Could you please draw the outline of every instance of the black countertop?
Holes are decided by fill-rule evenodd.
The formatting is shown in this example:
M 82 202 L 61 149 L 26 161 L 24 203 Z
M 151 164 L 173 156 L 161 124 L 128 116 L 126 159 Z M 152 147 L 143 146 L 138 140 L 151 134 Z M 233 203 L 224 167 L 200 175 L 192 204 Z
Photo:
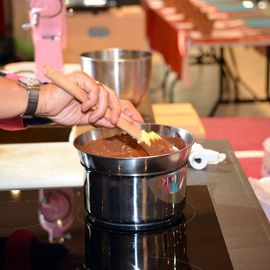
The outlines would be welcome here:
M 228 141 L 222 140 L 206 140 L 201 142 L 203 146 L 220 152 L 225 152 L 227 156 L 225 161 L 217 165 L 208 165 L 206 169 L 202 171 L 197 171 L 193 169 L 189 169 L 187 179 L 189 185 L 205 185 L 208 187 L 211 197 L 223 234 L 235 270 L 254 270 L 256 269 L 265 270 L 269 269 L 270 263 L 270 224 L 259 202 Z
M 208 165 L 206 169 L 198 171 L 188 167 L 187 178 L 188 186 L 207 186 L 221 229 L 225 241 L 234 269 L 241 270 L 253 269 L 268 270 L 270 263 L 270 226 L 267 218 L 262 209 L 260 204 L 229 143 L 224 140 L 206 140 L 200 141 L 204 147 L 226 153 L 227 157 L 224 161 L 216 165 Z M 38 174 L 35 179 L 38 181 Z
M 241 167 L 229 143 L 224 140 L 204 140 L 200 141 L 204 147 L 226 153 L 227 157 L 225 161 L 216 165 L 209 165 L 204 171 L 199 171 L 189 168 L 187 177 L 188 185 L 204 185 L 208 188 L 230 256 L 234 269 L 241 270 L 253 269 L 268 270 L 270 263 L 270 226 L 257 198 L 250 185 L 248 180 Z M 52 136 L 54 142 L 57 135 L 54 128 L 39 127 L 42 131 L 42 135 L 45 141 L 48 141 L 48 131 Z M 13 143 L 10 135 L 14 132 L 3 135 L 4 131 L 0 131 L 0 140 L 3 144 L 3 137 L 6 137 L 5 143 Z M 146 114 L 146 121 L 151 122 L 153 118 L 151 114 Z M 143 114 L 149 110 L 149 102 L 141 111 Z M 30 130 L 31 137 L 27 137 L 28 142 L 35 141 Z M 66 135 L 69 135 L 68 128 L 62 128 Z M 19 142 L 24 142 L 22 137 L 18 136 Z M 68 140 L 68 137 L 62 140 Z

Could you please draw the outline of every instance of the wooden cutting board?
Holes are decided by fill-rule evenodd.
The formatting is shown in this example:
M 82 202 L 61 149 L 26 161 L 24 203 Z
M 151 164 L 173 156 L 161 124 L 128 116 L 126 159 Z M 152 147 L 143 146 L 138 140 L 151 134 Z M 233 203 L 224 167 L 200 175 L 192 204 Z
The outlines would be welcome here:
M 197 138 L 205 138 L 206 134 L 204 127 L 197 112 L 194 108 L 190 103 L 173 103 L 168 104 L 165 103 L 161 104 L 152 104 L 152 108 L 156 124 L 166 125 L 173 126 L 185 129 Z
M 66 187 L 79 187 L 84 185 L 84 170 L 80 162 L 77 151 L 71 143 L 67 142 L 56 142 L 54 143 L 36 143 L 14 144 L 0 144 L 0 190 L 21 189 L 49 188 Z

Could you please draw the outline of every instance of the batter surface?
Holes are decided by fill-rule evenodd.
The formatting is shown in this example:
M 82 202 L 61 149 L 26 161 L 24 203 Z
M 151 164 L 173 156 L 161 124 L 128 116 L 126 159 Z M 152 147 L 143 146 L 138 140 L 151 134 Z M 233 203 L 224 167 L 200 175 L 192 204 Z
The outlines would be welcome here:
M 117 158 L 126 157 L 143 157 L 150 156 L 144 150 L 137 142 L 134 138 L 127 134 L 123 134 L 117 135 L 111 137 L 98 139 L 90 142 L 84 145 L 79 146 L 80 150 L 84 152 L 95 155 L 110 157 L 119 157 Z M 185 142 L 182 138 L 170 137 L 166 137 L 166 141 L 167 140 L 180 150 L 186 146 Z M 157 143 L 155 143 L 155 147 L 159 147 Z

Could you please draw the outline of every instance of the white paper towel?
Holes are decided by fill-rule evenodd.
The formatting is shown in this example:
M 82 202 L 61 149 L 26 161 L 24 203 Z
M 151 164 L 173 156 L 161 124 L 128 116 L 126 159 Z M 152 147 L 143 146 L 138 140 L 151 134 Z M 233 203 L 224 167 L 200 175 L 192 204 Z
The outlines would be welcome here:
M 191 152 L 189 156 L 189 162 L 191 166 L 195 169 L 200 170 L 206 168 L 208 164 L 217 164 L 222 161 L 226 159 L 226 154 L 224 153 L 220 153 L 216 151 L 209 149 L 205 149 L 201 144 L 195 143 L 194 143 L 191 149 Z
M 73 145 L 67 142 L 58 142 L 56 143 L 37 143 L 15 144 L 0 144 L 0 190 L 21 189 L 46 188 L 68 187 L 83 186 L 84 182 L 84 171 L 83 167 L 80 163 L 79 157 L 77 152 Z

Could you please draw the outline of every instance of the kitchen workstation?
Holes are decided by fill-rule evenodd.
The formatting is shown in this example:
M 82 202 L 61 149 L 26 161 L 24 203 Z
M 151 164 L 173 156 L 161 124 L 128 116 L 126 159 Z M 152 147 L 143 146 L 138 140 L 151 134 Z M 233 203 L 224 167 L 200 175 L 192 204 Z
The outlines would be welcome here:
M 170 270 L 191 270 L 270 269 L 270 229 L 267 210 L 259 199 L 230 141 L 225 138 L 208 138 L 203 121 L 191 103 L 153 102 L 152 93 L 157 86 L 162 87 L 163 80 L 157 76 L 157 55 L 147 44 L 145 29 L 145 12 L 138 1 L 58 1 L 26 1 L 20 8 L 25 7 L 29 24 L 25 25 L 33 39 L 33 60 L 21 59 L 22 52 L 18 47 L 16 54 L 21 61 L 10 61 L 2 65 L 1 72 L 41 80 L 47 84 L 54 83 L 77 100 L 83 103 L 88 94 L 67 75 L 73 72 L 83 71 L 95 80 L 100 88 L 109 87 L 114 90 L 119 98 L 129 100 L 140 113 L 144 122 L 138 127 L 121 115 L 117 124 L 113 128 L 90 125 L 60 125 L 47 119 L 32 117 L 24 118 L 24 128 L 7 128 L 10 122 L 0 120 L 0 217 L 0 269 L 72 269 L 107 270 L 111 269 Z M 10 7 L 14 15 L 19 13 L 12 0 Z M 17 31 L 17 39 L 23 39 Z M 132 40 L 130 34 L 137 36 Z

